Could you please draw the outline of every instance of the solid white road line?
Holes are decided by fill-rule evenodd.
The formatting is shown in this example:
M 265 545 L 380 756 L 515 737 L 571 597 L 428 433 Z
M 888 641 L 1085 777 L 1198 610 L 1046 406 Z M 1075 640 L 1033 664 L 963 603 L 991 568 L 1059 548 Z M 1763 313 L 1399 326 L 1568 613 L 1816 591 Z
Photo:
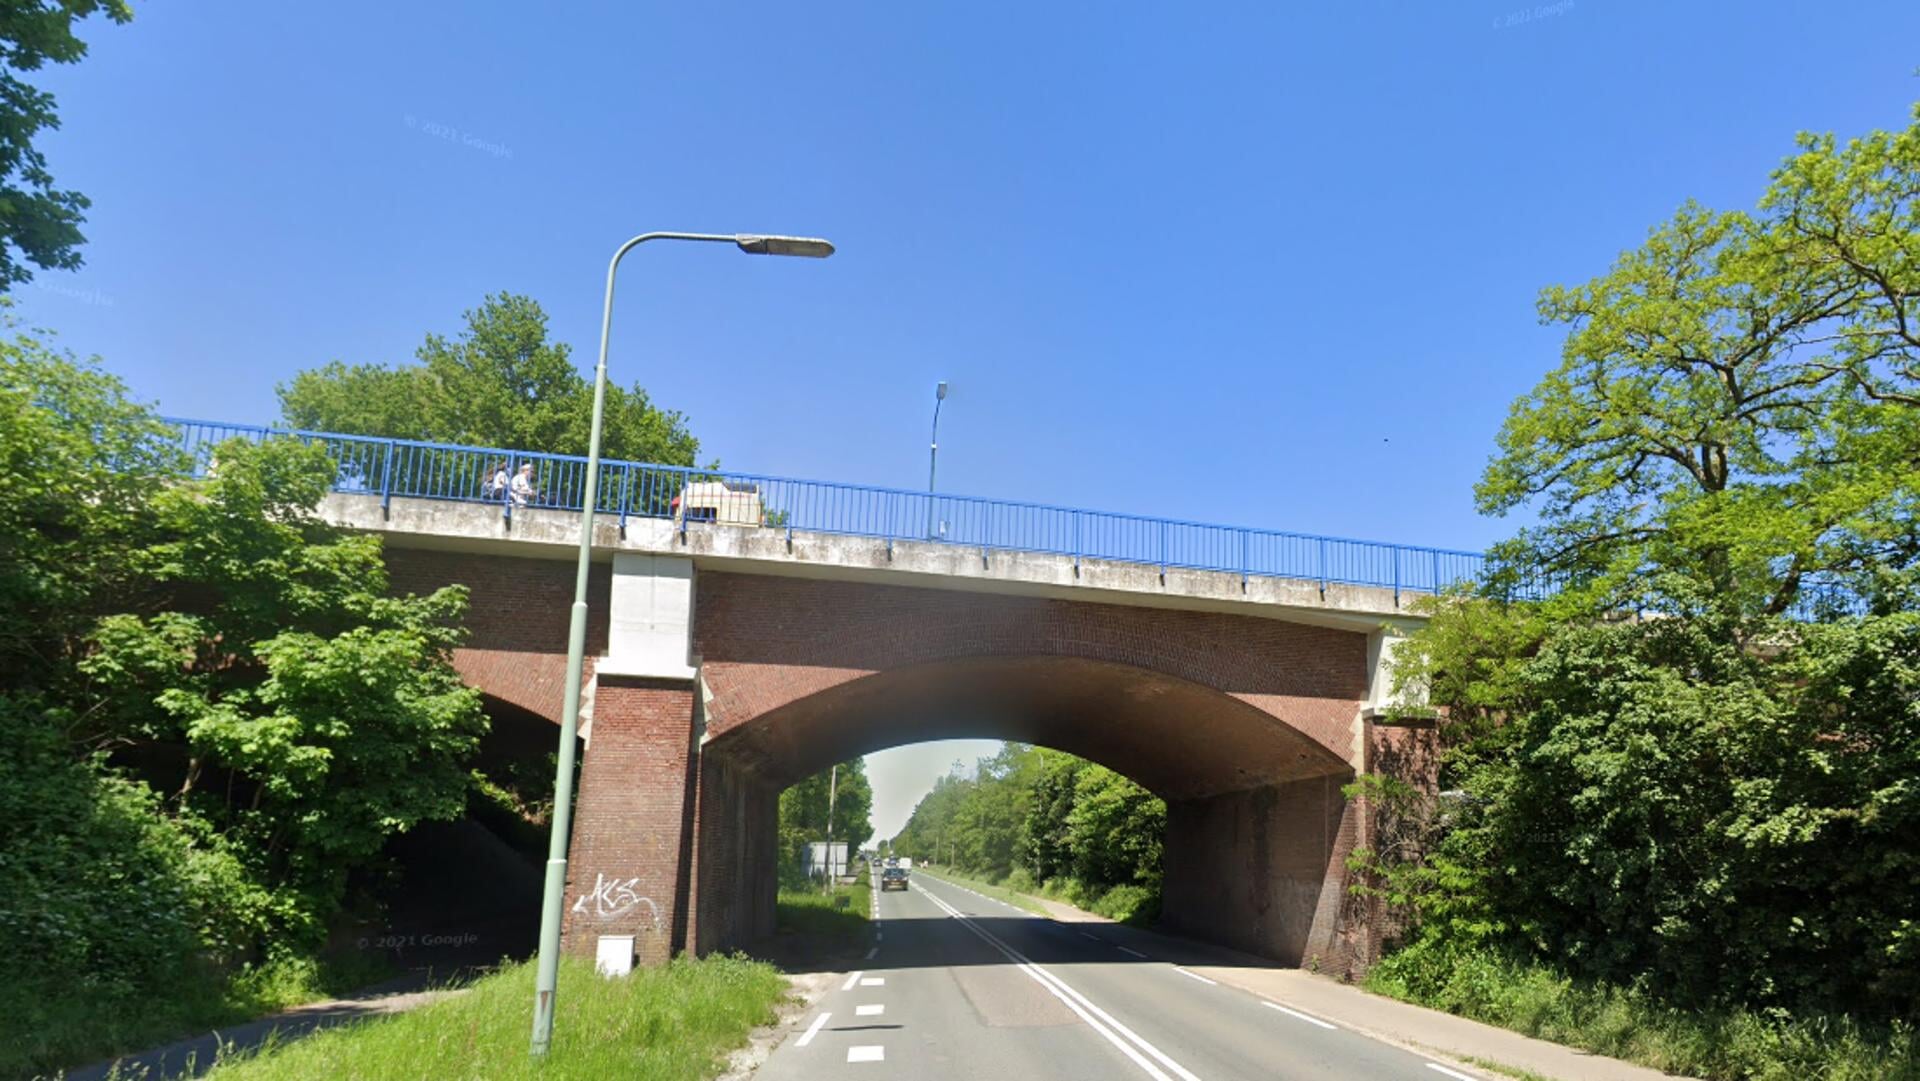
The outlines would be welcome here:
M 1118 948 L 1121 952 L 1128 954 L 1137 958 L 1146 959 L 1148 955 L 1120 945 Z
M 1198 1081 L 1197 1077 L 1051 973 L 1040 967 L 970 920 L 933 893 L 922 889 L 923 894 L 1016 964 L 1018 969 L 1040 983 L 1099 1034 L 1120 1050 L 1157 1081 L 1172 1081 L 1167 1075 L 1141 1055 L 1142 1051 L 1170 1069 L 1184 1081 Z
M 871 948 L 865 956 L 865 959 L 871 960 L 875 958 L 878 951 L 878 946 Z
M 1317 1018 L 1270 1001 L 1263 1001 L 1262 1005 L 1327 1030 L 1337 1030 L 1338 1026 Z
M 1463 1081 L 1478 1081 L 1472 1076 L 1433 1062 L 1426 1062 L 1426 1066 L 1447 1076 Z
M 1187 977 L 1211 986 L 1217 986 L 1217 981 L 1211 979 L 1200 975 L 1186 969 L 1175 966 L 1175 971 Z
M 879 1016 L 884 1014 L 885 1007 L 884 1004 L 865 1004 L 856 1006 L 856 1016 Z
M 855 971 L 849 975 L 842 988 L 843 991 L 851 990 L 862 976 L 862 971 Z
M 884 1047 L 880 1045 L 860 1045 L 849 1047 L 847 1055 L 847 1062 L 851 1063 L 864 1062 L 880 1062 L 884 1060 Z
M 1082 931 L 1078 933 L 1083 937 L 1095 941 L 1102 941 L 1099 937 L 1089 933 Z
M 859 980 L 859 985 L 863 987 L 875 987 L 884 986 L 886 981 L 884 977 L 864 977 Z
M 817 1015 L 814 1020 L 797 1042 L 797 1046 L 805 1047 L 812 1041 L 832 1014 L 824 1012 Z

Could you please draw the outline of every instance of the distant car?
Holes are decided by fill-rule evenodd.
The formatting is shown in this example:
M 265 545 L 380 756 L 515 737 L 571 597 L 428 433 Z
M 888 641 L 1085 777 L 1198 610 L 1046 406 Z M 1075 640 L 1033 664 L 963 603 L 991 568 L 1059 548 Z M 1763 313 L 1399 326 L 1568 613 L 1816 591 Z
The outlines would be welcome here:
M 908 880 L 909 872 L 904 868 L 893 866 L 884 869 L 881 876 L 880 888 L 883 892 L 894 888 L 903 891 L 909 889 Z

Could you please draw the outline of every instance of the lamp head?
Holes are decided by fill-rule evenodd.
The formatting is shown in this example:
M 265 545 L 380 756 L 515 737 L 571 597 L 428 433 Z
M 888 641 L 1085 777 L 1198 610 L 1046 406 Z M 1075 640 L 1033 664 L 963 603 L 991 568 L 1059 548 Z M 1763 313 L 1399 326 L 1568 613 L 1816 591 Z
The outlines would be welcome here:
M 948 383 L 945 381 L 941 381 L 937 384 L 936 395 L 937 400 L 944 400 L 948 392 Z
M 739 249 L 750 254 L 797 256 L 813 258 L 824 258 L 832 255 L 836 249 L 828 240 L 817 238 L 739 234 L 734 239 Z

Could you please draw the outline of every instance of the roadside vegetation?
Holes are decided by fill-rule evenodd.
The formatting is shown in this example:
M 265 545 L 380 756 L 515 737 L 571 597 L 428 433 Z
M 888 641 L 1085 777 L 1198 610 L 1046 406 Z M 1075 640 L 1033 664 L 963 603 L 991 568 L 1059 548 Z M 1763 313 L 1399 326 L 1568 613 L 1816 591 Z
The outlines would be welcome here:
M 557 990 L 554 1044 L 543 1061 L 527 1055 L 535 966 L 517 963 L 478 980 L 460 993 L 401 1015 L 354 1023 L 222 1062 L 209 1076 L 223 1081 L 265 1081 L 327 1077 L 406 1081 L 417 1078 L 498 1078 L 589 1079 L 637 1077 L 667 1081 L 701 1081 L 721 1073 L 728 1052 L 744 1043 L 753 1028 L 775 1021 L 775 1007 L 788 993 L 786 980 L 771 966 L 737 956 L 714 956 L 695 960 L 682 957 L 663 967 L 639 969 L 624 978 L 601 978 L 586 959 L 563 959 Z
M 1403 940 L 1369 975 L 1370 988 L 1538 1035 L 1703 1078 L 1920 1078 L 1920 710 L 1920 109 L 1912 127 L 1850 142 L 1806 136 L 1751 214 L 1688 206 L 1593 282 L 1542 292 L 1541 317 L 1568 328 L 1560 364 L 1514 406 L 1477 493 L 1484 512 L 1532 511 L 1539 521 L 1496 549 L 1498 572 L 1479 589 L 1432 600 L 1429 624 L 1402 653 L 1397 678 L 1441 711 L 1443 799 L 1376 776 L 1355 782 L 1384 817 L 1375 850 L 1355 853 L 1362 891 L 1401 916 Z
M 971 777 L 956 773 L 940 779 L 917 806 L 890 849 L 896 854 L 953 869 L 958 875 L 1017 893 L 1048 897 L 1121 922 L 1149 925 L 1159 914 L 1165 804 L 1123 775 L 1062 752 L 1009 743 L 995 756 L 981 760 Z
M 75 358 L 18 326 L 0 297 L 0 463 L 11 488 L 0 514 L 0 953 L 14 960 L 0 989 L 0 1076 L 54 1070 L 346 991 L 395 974 L 381 958 L 351 947 L 357 928 L 380 927 L 396 874 L 389 844 L 421 824 L 468 818 L 515 850 L 537 852 L 544 844 L 551 761 L 494 761 L 481 752 L 490 722 L 451 664 L 468 606 L 463 586 L 412 596 L 391 593 L 379 538 L 328 527 L 312 511 L 339 475 L 324 447 L 291 439 L 235 440 L 185 453 L 178 435 L 96 363 Z M 504 388 L 521 385 L 519 367 L 565 368 L 574 390 L 537 403 L 465 393 L 439 413 L 408 409 L 394 394 L 426 384 L 395 375 L 376 404 L 412 421 L 429 414 L 446 430 L 381 431 L 377 415 L 351 430 L 439 439 L 471 433 L 460 410 L 487 411 L 503 435 L 557 433 L 585 420 L 585 382 L 545 340 L 544 316 L 525 298 L 491 298 L 456 342 L 431 337 L 423 355 L 436 378 Z M 677 416 L 656 411 L 635 388 L 622 408 L 636 449 L 689 463 L 697 447 Z M 346 374 L 324 369 L 296 379 L 287 406 L 322 416 L 325 403 L 352 397 Z
M 923 874 L 969 888 L 981 894 L 1007 903 L 1042 916 L 1048 915 L 1048 911 L 1031 892 L 1019 891 L 1004 883 L 998 883 L 961 873 L 950 868 L 939 868 L 929 864 L 917 866 L 913 869 L 913 874 Z
M 776 932 L 782 934 L 801 934 L 829 941 L 863 939 L 869 926 L 872 901 L 870 873 L 864 861 L 856 860 L 857 871 L 852 884 L 836 884 L 829 890 L 810 884 L 782 887 L 777 895 L 776 914 Z

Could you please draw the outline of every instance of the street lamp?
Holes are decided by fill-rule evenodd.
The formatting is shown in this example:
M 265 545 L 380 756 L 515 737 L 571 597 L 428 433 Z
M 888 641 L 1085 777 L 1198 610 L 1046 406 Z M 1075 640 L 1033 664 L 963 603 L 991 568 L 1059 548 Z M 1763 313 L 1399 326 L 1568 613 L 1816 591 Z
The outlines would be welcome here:
M 930 446 L 928 535 L 930 539 L 936 536 L 935 526 L 936 508 L 934 496 L 937 465 L 937 436 L 940 407 L 948 392 L 948 383 L 940 380 L 936 389 L 936 402 L 933 414 L 932 431 Z
M 567 669 L 555 785 L 555 798 L 543 895 L 531 1053 L 535 1056 L 545 1055 L 551 1039 L 570 827 L 573 778 L 587 620 L 587 598 L 607 374 L 607 358 L 616 272 L 623 257 L 637 245 L 655 239 L 734 244 L 745 253 L 822 258 L 832 255 L 835 247 L 824 239 L 750 234 L 715 234 L 652 232 L 633 237 L 617 249 L 608 265 L 599 352 L 595 377 L 574 601 L 570 611 Z

